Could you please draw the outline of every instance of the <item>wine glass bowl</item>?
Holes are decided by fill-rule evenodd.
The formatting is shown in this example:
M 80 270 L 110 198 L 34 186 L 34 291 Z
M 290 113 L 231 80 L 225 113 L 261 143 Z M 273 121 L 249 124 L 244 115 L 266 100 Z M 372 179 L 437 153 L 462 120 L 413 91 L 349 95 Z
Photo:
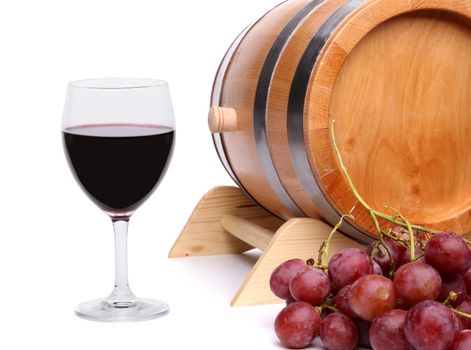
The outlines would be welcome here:
M 77 180 L 88 195 L 100 208 L 111 216 L 117 216 L 128 215 L 133 212 L 150 196 L 157 186 L 168 164 L 167 159 L 172 148 L 174 132 L 172 128 L 154 125 L 110 124 L 100 124 L 71 127 L 64 130 L 64 141 L 67 152 L 67 158 Z
M 80 304 L 75 311 L 78 316 L 91 320 L 116 322 L 125 321 L 137 321 L 155 318 L 168 313 L 168 305 L 157 300 L 137 298 L 129 288 L 127 273 L 127 228 L 130 217 L 155 190 L 163 177 L 168 166 L 173 151 L 175 128 L 173 111 L 167 82 L 158 80 L 110 78 L 77 81 L 69 83 L 63 118 L 62 129 L 65 154 L 72 172 L 79 185 L 91 200 L 110 217 L 113 223 L 115 236 L 115 285 L 111 294 L 106 298 L 94 300 Z

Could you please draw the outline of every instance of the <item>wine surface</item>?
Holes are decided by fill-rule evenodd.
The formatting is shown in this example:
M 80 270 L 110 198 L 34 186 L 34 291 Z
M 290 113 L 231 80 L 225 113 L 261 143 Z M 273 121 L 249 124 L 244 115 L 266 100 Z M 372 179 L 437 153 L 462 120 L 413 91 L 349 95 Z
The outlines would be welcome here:
M 154 125 L 112 124 L 104 124 L 102 125 L 86 125 L 68 128 L 63 131 L 63 138 L 65 151 L 70 166 L 75 177 L 87 195 L 103 210 L 110 213 L 134 212 L 150 195 L 154 191 L 165 172 L 172 152 L 174 140 L 174 132 L 173 128 Z

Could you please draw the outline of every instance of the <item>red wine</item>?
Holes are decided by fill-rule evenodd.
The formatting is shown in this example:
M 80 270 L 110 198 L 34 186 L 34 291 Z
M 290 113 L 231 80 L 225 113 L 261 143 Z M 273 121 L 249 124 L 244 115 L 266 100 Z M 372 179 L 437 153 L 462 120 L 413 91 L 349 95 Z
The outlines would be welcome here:
M 154 191 L 165 172 L 173 149 L 174 133 L 173 128 L 151 125 L 114 124 L 107 124 L 103 125 L 86 125 L 68 128 L 63 131 L 64 146 L 69 164 L 76 179 L 90 198 L 103 210 L 112 214 L 132 212 L 138 208 L 150 195 Z

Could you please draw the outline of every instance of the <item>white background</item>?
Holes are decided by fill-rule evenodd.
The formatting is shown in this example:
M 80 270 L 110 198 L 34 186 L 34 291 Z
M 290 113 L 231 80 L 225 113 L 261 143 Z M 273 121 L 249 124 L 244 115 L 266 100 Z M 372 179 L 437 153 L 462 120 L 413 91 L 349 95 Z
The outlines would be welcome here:
M 205 0 L 197 1 L 89 0 L 71 1 L 1 0 L 0 5 L 0 157 L 0 191 L 2 219 L 0 229 L 0 349 L 261 349 L 280 348 L 271 327 L 280 305 L 231 309 L 229 302 L 251 267 L 247 259 L 236 256 L 168 260 L 167 254 L 199 198 L 213 186 L 232 183 L 219 162 L 207 128 L 206 119 L 213 78 L 224 53 L 241 30 L 276 4 L 279 0 Z M 62 112 L 68 80 L 114 76 L 159 78 L 169 80 L 177 121 L 177 145 L 170 168 L 160 187 L 131 219 L 129 244 L 130 280 L 134 292 L 140 296 L 161 298 L 171 304 L 171 313 L 165 318 L 134 324 L 108 324 L 85 321 L 74 316 L 73 309 L 78 302 L 107 295 L 111 290 L 114 273 L 112 229 L 110 221 L 81 191 L 70 173 L 63 154 L 60 129 Z

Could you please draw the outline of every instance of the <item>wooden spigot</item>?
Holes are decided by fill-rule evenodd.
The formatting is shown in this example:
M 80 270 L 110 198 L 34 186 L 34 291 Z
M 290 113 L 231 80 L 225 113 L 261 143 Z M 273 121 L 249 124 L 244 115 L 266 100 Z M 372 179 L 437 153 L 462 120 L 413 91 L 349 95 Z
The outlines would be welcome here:
M 213 106 L 210 109 L 208 117 L 208 123 L 211 133 L 221 133 L 233 131 L 237 130 L 237 114 L 235 110 L 231 108 Z

